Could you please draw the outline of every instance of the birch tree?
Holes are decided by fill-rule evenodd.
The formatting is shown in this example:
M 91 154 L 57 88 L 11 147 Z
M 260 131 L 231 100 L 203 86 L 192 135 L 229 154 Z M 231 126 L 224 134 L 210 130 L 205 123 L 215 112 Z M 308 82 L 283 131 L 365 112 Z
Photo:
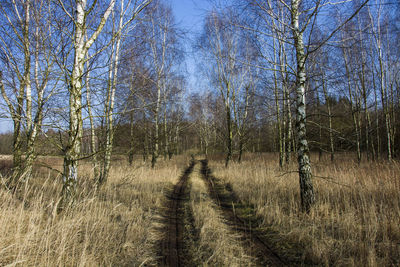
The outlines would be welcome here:
M 81 156 L 81 150 L 83 130 L 82 108 L 82 96 L 84 69 L 87 56 L 89 50 L 101 33 L 106 23 L 108 18 L 114 9 L 115 4 L 115 0 L 111 0 L 103 14 L 100 15 L 101 19 L 89 34 L 88 29 L 88 19 L 96 6 L 97 1 L 94 1 L 91 6 L 87 7 L 87 0 L 77 0 L 74 5 L 69 8 L 65 6 L 63 1 L 59 0 L 58 3 L 73 25 L 73 31 L 69 34 L 72 43 L 73 57 L 73 61 L 70 74 L 66 77 L 69 97 L 69 121 L 68 140 L 64 150 L 63 179 L 64 183 L 63 194 L 66 198 L 73 199 L 75 191 L 76 184 L 78 177 L 78 162 Z
M 147 46 L 146 56 L 150 59 L 147 63 L 153 74 L 149 76 L 154 85 L 155 91 L 153 103 L 151 104 L 152 110 L 154 126 L 152 140 L 152 155 L 151 166 L 154 168 L 160 154 L 162 137 L 162 131 L 163 129 L 165 134 L 165 123 L 162 130 L 162 118 L 167 114 L 162 114 L 163 108 L 163 104 L 168 97 L 169 91 L 169 84 L 168 80 L 172 75 L 174 68 L 179 61 L 178 48 L 177 50 L 178 40 L 178 33 L 174 23 L 174 18 L 171 9 L 164 5 L 159 1 L 153 1 L 152 5 L 146 10 L 145 20 L 142 25 L 143 29 L 143 40 Z M 168 137 L 165 141 L 165 150 L 168 150 Z
M 252 1 L 256 7 L 264 8 L 264 12 L 271 18 L 271 20 L 290 29 L 293 42 L 289 42 L 293 46 L 295 57 L 295 64 L 294 75 L 296 79 L 296 123 L 297 145 L 297 157 L 300 186 L 301 204 L 303 210 L 307 212 L 310 210 L 315 201 L 315 195 L 312 180 L 311 165 L 309 155 L 309 147 L 306 134 L 306 82 L 307 78 L 306 73 L 306 62 L 309 54 L 318 50 L 336 34 L 347 22 L 351 20 L 368 1 L 363 2 L 354 13 L 349 16 L 345 21 L 334 29 L 318 44 L 314 45 L 311 41 L 312 32 L 318 16 L 321 9 L 329 7 L 334 2 L 317 1 L 311 2 L 300 0 L 291 0 L 290 2 L 278 1 L 287 11 L 288 15 L 284 16 L 280 15 L 279 10 L 275 6 L 271 0 L 265 4 L 258 1 Z M 259 33 L 258 29 L 253 29 L 254 32 Z M 265 31 L 260 34 L 269 35 Z M 268 24 L 270 20 L 263 20 Z M 304 36 L 309 37 L 305 40 Z M 278 26 L 274 28 L 280 29 Z
M 46 105 L 54 92 L 56 81 L 49 87 L 54 61 L 51 51 L 55 41 L 52 37 L 52 25 L 53 7 L 49 1 L 31 1 L 27 0 L 0 4 L 0 11 L 4 18 L 1 25 L 0 52 L 5 76 L 1 73 L 0 82 L 1 92 L 14 126 L 13 145 L 13 172 L 10 183 L 10 187 L 15 187 L 18 182 L 26 180 L 31 177 L 33 163 L 36 157 L 35 145 L 37 137 L 41 130 Z M 24 142 L 27 150 L 23 151 Z
M 130 6 L 131 1 L 128 1 L 120 0 L 119 14 L 115 15 L 113 11 L 112 16 L 113 19 L 112 24 L 111 37 L 110 62 L 108 72 L 108 81 L 106 91 L 106 98 L 104 103 L 105 123 L 105 134 L 104 157 L 102 160 L 102 169 L 99 177 L 98 178 L 98 183 L 101 184 L 107 180 L 111 164 L 111 158 L 114 135 L 114 111 L 115 97 L 118 81 L 118 75 L 120 59 L 122 37 L 130 32 L 129 31 L 136 25 L 131 25 L 136 17 L 151 1 L 149 0 L 144 0 L 141 2 L 136 2 Z
M 224 106 L 224 113 L 225 127 L 224 134 L 226 155 L 225 166 L 227 167 L 232 158 L 234 149 L 233 145 L 234 135 L 240 127 L 242 131 L 243 124 L 238 127 L 239 119 L 241 124 L 246 121 L 248 108 L 244 108 L 239 118 L 237 111 L 239 100 L 242 93 L 245 95 L 244 106 L 248 105 L 250 91 L 245 91 L 246 86 L 251 84 L 246 82 L 250 69 L 248 63 L 243 64 L 246 60 L 246 48 L 247 44 L 245 38 L 241 38 L 239 29 L 235 27 L 234 15 L 231 9 L 223 13 L 211 12 L 206 19 L 203 35 L 200 40 L 201 44 L 199 46 L 210 68 L 206 74 L 211 84 L 217 88 L 222 102 Z
M 376 12 L 372 11 L 370 7 L 368 7 L 368 14 L 370 18 L 371 24 L 371 31 L 376 52 L 378 69 L 377 74 L 379 80 L 379 84 L 381 103 L 382 108 L 384 116 L 386 135 L 387 154 L 387 158 L 390 162 L 392 159 L 392 152 L 393 146 L 392 144 L 394 140 L 393 136 L 392 123 L 392 118 L 390 110 L 390 96 L 388 85 L 388 67 L 386 60 L 385 62 L 384 47 L 384 29 L 382 26 L 382 20 L 383 6 L 380 2 L 376 1 L 377 5 Z

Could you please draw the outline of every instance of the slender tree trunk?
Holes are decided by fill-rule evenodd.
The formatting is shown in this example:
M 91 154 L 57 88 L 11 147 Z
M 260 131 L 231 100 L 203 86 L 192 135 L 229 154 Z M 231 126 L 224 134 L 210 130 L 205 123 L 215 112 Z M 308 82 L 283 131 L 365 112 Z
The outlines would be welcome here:
M 91 94 L 90 75 L 89 64 L 87 64 L 86 86 L 86 92 L 89 121 L 90 123 L 90 149 L 91 147 L 90 153 L 92 153 L 92 162 L 94 178 L 95 181 L 98 181 L 100 174 L 100 168 L 97 156 L 97 141 L 96 137 L 94 120 L 92 112 Z
M 361 138 L 362 136 L 362 117 L 361 113 L 362 109 L 361 104 L 361 97 L 357 93 L 355 94 L 356 108 L 357 112 L 356 115 L 358 130 L 358 136 L 359 140 L 358 144 L 360 153 L 360 162 L 362 157 L 362 152 L 361 148 L 362 142 Z
M 145 134 L 144 134 L 143 151 L 143 162 L 146 162 L 148 158 L 149 143 L 148 138 L 149 140 L 148 135 L 147 130 Z
M 291 161 L 292 143 L 292 120 L 290 94 L 288 86 L 287 77 L 287 66 L 286 51 L 284 42 L 280 39 L 279 41 L 280 47 L 280 58 L 282 86 L 284 94 L 283 101 L 283 105 L 285 105 L 286 109 L 286 123 L 287 127 L 286 136 L 283 140 L 286 142 L 286 146 L 284 143 L 284 145 L 286 151 L 285 156 L 286 154 L 286 162 L 288 165 Z
M 376 145 L 377 149 L 376 154 L 376 158 L 379 162 L 381 154 L 380 138 L 379 125 L 378 102 L 377 89 L 375 86 L 375 73 L 373 70 L 372 75 L 373 79 L 374 99 L 375 103 L 374 107 L 375 117 L 375 122 L 376 140 Z
M 246 125 L 248 113 L 250 94 L 250 89 L 252 85 L 248 85 L 245 89 L 246 94 L 245 97 L 245 108 L 243 113 L 241 117 L 239 113 L 239 119 L 238 123 L 239 127 L 238 131 L 239 139 L 239 155 L 238 162 L 241 163 L 244 148 L 245 142 L 246 129 Z
M 278 134 L 278 138 L 279 142 L 278 141 L 279 149 L 279 167 L 282 168 L 284 163 L 285 155 L 285 147 L 284 149 L 285 142 L 285 138 L 283 135 L 280 113 L 279 97 L 278 86 L 277 73 L 276 75 L 277 69 L 276 71 L 274 66 L 273 77 L 274 75 L 274 87 L 275 101 L 276 117 Z M 276 45 L 275 38 L 273 40 L 274 58 L 274 62 L 277 66 L 278 63 L 276 57 Z
M 296 80 L 297 110 L 296 109 L 297 116 L 297 120 L 298 150 L 298 164 L 300 188 L 301 202 L 302 209 L 308 213 L 315 202 L 315 195 L 313 187 L 311 167 L 309 155 L 309 149 L 306 134 L 306 113 L 305 90 L 306 73 L 305 68 L 305 62 L 306 58 L 304 52 L 303 34 L 299 28 L 299 8 L 300 0 L 291 0 L 291 22 L 296 53 L 296 61 L 297 65 Z
M 22 117 L 18 111 L 19 108 L 17 106 L 17 113 L 18 115 L 13 116 L 13 123 L 14 127 L 13 136 L 13 167 L 12 171 L 13 171 L 12 177 L 9 185 L 11 188 L 15 187 L 18 182 L 22 167 L 22 147 L 23 143 L 22 136 L 21 130 L 22 132 Z
M 362 81 L 362 85 L 363 103 L 364 107 L 365 125 L 365 142 L 367 157 L 368 162 L 370 159 L 371 153 L 370 148 L 372 148 L 372 158 L 375 158 L 373 145 L 374 144 L 370 143 L 370 137 L 369 132 L 371 128 L 371 122 L 370 115 L 368 110 L 367 97 L 366 88 L 364 79 L 365 79 L 363 74 Z
M 390 128 L 391 128 L 390 123 L 390 117 L 388 105 L 387 100 L 387 89 L 385 83 L 385 72 L 383 64 L 382 53 L 381 48 L 379 42 L 378 43 L 378 54 L 380 73 L 381 98 L 383 113 L 384 111 L 385 123 L 386 134 L 387 144 L 387 157 L 390 162 L 392 159 L 391 135 Z
M 86 1 L 77 1 L 76 6 L 75 37 L 74 35 L 74 60 L 72 72 L 68 86 L 69 92 L 69 123 L 68 144 L 64 152 L 64 167 L 63 178 L 64 182 L 63 193 L 66 198 L 74 199 L 75 189 L 78 173 L 78 160 L 80 156 L 83 130 L 81 95 L 82 93 L 82 80 L 85 55 L 85 46 L 84 37 L 86 32 L 85 19 L 85 15 Z
M 133 111 L 131 111 L 130 114 L 130 148 L 128 154 L 128 159 L 129 165 L 133 166 L 131 165 L 133 164 L 134 148 L 135 143 L 134 136 L 134 126 L 133 115 Z
M 41 83 L 39 80 L 39 53 L 44 51 L 41 50 L 40 43 L 41 37 L 39 33 L 42 26 L 39 21 L 39 16 L 35 11 L 35 43 L 34 56 L 35 60 L 34 71 L 34 79 L 37 92 L 36 97 L 36 101 L 37 105 L 34 118 L 32 118 L 32 115 L 29 115 L 28 120 L 29 124 L 27 138 L 27 149 L 25 155 L 25 167 L 24 174 L 21 176 L 25 176 L 28 178 L 32 176 L 33 163 L 37 155 L 35 149 L 35 145 L 38 134 L 41 130 L 43 119 L 43 107 L 45 103 L 43 98 L 45 89 L 47 85 L 49 79 L 49 75 L 52 63 L 48 64 L 44 69 Z M 31 100 L 28 106 L 27 104 L 27 114 L 32 114 Z M 30 85 L 29 87 L 29 93 L 27 93 L 27 99 L 31 99 Z M 30 5 L 30 0 L 25 3 Z
M 179 144 L 179 123 L 176 127 L 176 132 L 174 137 L 175 149 L 175 155 L 179 155 L 180 151 Z M 207 150 L 207 147 L 206 148 Z
M 105 109 L 106 113 L 106 139 L 105 150 L 104 163 L 102 173 L 99 180 L 99 184 L 102 184 L 106 182 L 108 178 L 111 164 L 111 160 L 113 144 L 114 136 L 114 117 L 113 119 L 114 111 L 115 96 L 118 76 L 119 64 L 120 53 L 121 37 L 121 32 L 123 24 L 123 19 L 124 1 L 121 2 L 121 11 L 119 23 L 118 28 L 118 34 L 113 28 L 113 36 L 116 35 L 115 44 L 115 52 L 114 49 L 114 43 L 112 48 L 111 59 L 112 57 L 109 73 L 109 86 L 107 92 L 107 100 Z
M 243 151 L 243 142 L 241 137 L 240 136 L 239 145 L 239 152 L 238 163 L 241 163 Z
M 157 161 L 157 159 L 159 155 L 159 113 L 161 102 L 161 87 L 159 86 L 157 86 L 157 99 L 155 112 L 154 114 L 155 122 L 154 141 L 152 155 L 151 167 L 154 168 Z
M 80 157 L 83 131 L 82 108 L 82 80 L 84 73 L 84 66 L 87 52 L 93 44 L 101 32 L 110 14 L 114 7 L 115 1 L 111 1 L 107 9 L 104 13 L 99 24 L 93 33 L 89 40 L 85 41 L 86 29 L 86 20 L 87 16 L 86 5 L 86 0 L 76 0 L 76 13 L 74 21 L 74 38 L 73 42 L 74 52 L 74 60 L 71 74 L 69 78 L 68 90 L 69 94 L 69 122 L 68 143 L 64 150 L 63 179 L 64 183 L 63 190 L 63 200 L 68 201 L 73 200 L 75 195 L 77 178 L 78 178 L 78 161 Z
M 317 88 L 316 93 L 317 100 L 318 118 L 319 119 L 318 121 L 319 139 L 319 146 L 318 144 L 319 150 L 319 154 L 318 158 L 319 162 L 321 162 L 323 153 L 322 146 L 322 122 L 320 106 L 321 105 L 320 102 L 318 90 Z
M 366 76 L 365 72 L 366 62 L 365 49 L 363 43 L 364 41 L 362 28 L 361 23 L 359 20 L 361 18 L 357 15 L 358 21 L 359 34 L 361 49 L 361 73 L 358 73 L 361 86 L 361 92 L 364 109 L 365 129 L 365 148 L 367 159 L 369 162 L 371 157 L 370 144 L 369 130 L 370 128 L 370 121 L 368 108 L 367 101 L 367 91 L 365 81 Z
M 14 126 L 13 145 L 13 173 L 9 185 L 11 188 L 15 188 L 19 182 L 23 180 L 26 173 L 26 157 L 24 160 L 22 157 L 23 138 L 22 134 L 23 128 L 23 118 L 25 113 L 28 132 L 32 127 L 32 106 L 31 83 L 31 77 L 30 70 L 31 66 L 30 47 L 29 33 L 30 15 L 30 1 L 26 1 L 23 5 L 24 13 L 24 19 L 19 18 L 22 28 L 22 36 L 23 40 L 21 40 L 23 49 L 24 59 L 24 69 L 23 76 L 19 78 L 20 84 L 20 88 L 17 97 L 16 109 L 10 109 L 14 111 L 12 117 Z M 26 99 L 26 109 L 24 112 L 24 99 Z M 16 3 L 13 3 L 15 9 L 17 8 Z M 7 95 L 4 92 L 3 96 Z
M 287 86 L 286 88 L 285 86 L 286 94 L 285 98 L 286 100 L 287 120 L 287 136 L 286 155 L 286 162 L 288 165 L 291 161 L 291 157 L 292 148 L 291 150 L 292 144 L 292 130 L 293 132 L 292 121 L 291 108 L 290 101 L 290 97 Z
M 344 47 L 343 49 L 343 53 L 346 72 L 347 83 L 348 87 L 349 99 L 352 117 L 356 135 L 356 142 L 357 160 L 360 165 L 361 161 L 361 157 L 360 140 L 360 135 L 357 121 L 357 117 L 356 112 L 353 101 L 353 94 L 351 88 L 351 83 L 350 81 L 351 77 L 349 68 L 349 64 L 346 51 Z
M 227 131 L 227 141 L 226 139 L 227 145 L 227 152 L 225 164 L 225 167 L 228 167 L 229 163 L 232 158 L 232 142 L 233 138 L 232 123 L 230 106 L 229 101 L 229 95 L 228 96 L 227 103 L 225 109 L 226 107 L 226 113 Z M 229 90 L 228 93 L 229 94 Z
M 30 18 L 30 2 L 29 0 L 24 3 L 25 18 L 23 27 L 24 49 L 24 83 L 26 95 L 26 109 L 27 131 L 27 136 L 26 141 L 27 149 L 25 154 L 25 158 L 21 167 L 20 172 L 18 175 L 18 179 L 23 181 L 31 176 L 33 162 L 35 157 L 34 148 L 34 142 L 36 134 L 36 126 L 33 122 L 32 115 L 32 97 L 31 74 L 31 57 L 29 32 Z
M 323 73 L 322 83 L 323 93 L 324 91 L 325 102 L 327 106 L 328 115 L 329 131 L 330 149 L 330 158 L 332 163 L 334 160 L 334 152 L 335 154 L 334 147 L 334 143 L 332 127 L 332 118 L 331 105 L 330 100 L 328 95 L 325 80 L 324 75 Z
M 164 117 L 163 121 L 164 125 L 164 160 L 166 160 L 169 155 L 169 137 L 168 133 L 167 116 L 167 108 L 166 95 L 166 91 L 164 88 Z
M 387 157 L 390 162 L 392 159 L 392 147 L 391 140 L 392 142 L 390 127 L 391 129 L 390 122 L 390 117 L 388 104 L 387 85 L 385 81 L 385 74 L 386 76 L 385 69 L 383 60 L 382 49 L 382 44 L 381 23 L 381 19 L 380 12 L 381 8 L 378 8 L 377 12 L 378 11 L 376 20 L 377 24 L 375 25 L 375 20 L 372 15 L 370 8 L 368 10 L 372 27 L 371 27 L 374 39 L 377 52 L 379 67 L 379 77 L 381 96 L 381 103 L 384 115 L 387 145 Z

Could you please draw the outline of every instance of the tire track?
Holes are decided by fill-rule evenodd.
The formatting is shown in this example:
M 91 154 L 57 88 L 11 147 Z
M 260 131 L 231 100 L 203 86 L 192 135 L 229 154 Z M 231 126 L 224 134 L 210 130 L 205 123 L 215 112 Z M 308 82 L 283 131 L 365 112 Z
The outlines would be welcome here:
M 227 187 L 226 185 L 222 185 L 217 182 L 216 178 L 211 175 L 211 170 L 209 169 L 207 160 L 202 160 L 201 163 L 202 164 L 201 169 L 202 176 L 206 183 L 211 196 L 216 203 L 220 208 L 224 217 L 231 229 L 237 232 L 241 235 L 243 243 L 249 254 L 257 259 L 257 263 L 261 266 L 286 266 L 289 264 L 272 250 L 268 244 L 267 241 L 262 238 L 262 233 L 257 228 L 253 228 L 244 220 L 235 214 L 235 205 L 239 205 L 241 204 L 232 190 L 228 187 L 228 194 L 224 192 Z
M 185 203 L 188 199 L 187 184 L 191 173 L 196 162 L 191 161 L 190 165 L 186 168 L 184 172 L 168 197 L 168 201 L 166 205 L 166 209 L 164 217 L 166 228 L 165 227 L 166 234 L 165 238 L 161 242 L 161 253 L 160 266 L 187 266 L 187 263 L 191 263 L 190 255 L 188 255 L 188 248 L 185 247 L 185 215 Z

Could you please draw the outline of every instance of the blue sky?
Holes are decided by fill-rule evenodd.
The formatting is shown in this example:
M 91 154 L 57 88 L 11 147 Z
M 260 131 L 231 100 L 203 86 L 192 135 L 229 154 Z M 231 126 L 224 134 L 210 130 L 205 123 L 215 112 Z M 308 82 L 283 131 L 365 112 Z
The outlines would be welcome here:
M 165 4 L 166 3 L 171 6 L 176 19 L 176 23 L 178 24 L 179 28 L 183 29 L 187 34 L 184 42 L 185 48 L 188 53 L 186 59 L 186 65 L 189 77 L 188 78 L 188 93 L 192 92 L 197 89 L 195 88 L 196 80 L 195 74 L 196 72 L 195 65 L 195 60 L 190 52 L 193 40 L 201 30 L 203 23 L 203 19 L 207 11 L 211 9 L 211 5 L 209 0 L 165 0 Z M 11 121 L 0 117 L 0 133 L 12 131 L 12 125 Z
M 166 3 L 169 3 L 171 6 L 175 15 L 176 19 L 180 26 L 187 30 L 191 32 L 197 32 L 201 29 L 205 13 L 210 9 L 211 5 L 209 1 L 207 0 L 167 0 Z
M 185 64 L 187 68 L 188 75 L 187 79 L 188 83 L 187 94 L 194 92 L 199 90 L 199 83 L 200 85 L 199 77 L 196 77 L 196 61 L 195 57 L 196 55 L 191 52 L 193 42 L 197 36 L 198 36 L 202 29 L 205 15 L 212 7 L 210 0 L 166 0 L 166 3 L 170 4 L 172 8 L 177 23 L 179 28 L 183 29 L 187 33 L 184 41 L 183 41 L 187 53 L 185 60 Z

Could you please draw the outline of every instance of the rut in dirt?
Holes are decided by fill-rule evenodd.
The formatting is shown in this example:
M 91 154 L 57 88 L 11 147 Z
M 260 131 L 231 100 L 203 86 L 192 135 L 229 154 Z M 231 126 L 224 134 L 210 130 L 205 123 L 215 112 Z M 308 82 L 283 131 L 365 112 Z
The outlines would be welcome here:
M 231 188 L 228 186 L 220 183 L 215 177 L 211 175 L 211 170 L 209 169 L 207 160 L 201 160 L 201 169 L 202 177 L 206 182 L 210 195 L 221 210 L 226 221 L 232 230 L 240 234 L 244 246 L 248 254 L 256 259 L 257 266 L 285 266 L 289 265 L 288 263 L 272 250 L 268 243 L 268 241 L 263 239 L 262 234 L 257 228 L 252 228 L 251 224 L 250 224 L 236 214 L 235 209 L 235 205 L 239 205 L 241 204 Z
M 196 161 L 191 161 L 189 166 L 187 167 L 177 183 L 173 188 L 172 192 L 167 196 L 168 200 L 166 204 L 164 215 L 165 232 L 166 232 L 165 238 L 161 242 L 161 252 L 159 264 L 161 266 L 186 266 L 191 265 L 192 262 L 190 253 L 188 250 L 188 244 L 186 244 L 185 239 L 187 239 L 187 228 L 192 216 L 190 210 L 189 212 L 187 203 L 189 199 L 188 181 Z

